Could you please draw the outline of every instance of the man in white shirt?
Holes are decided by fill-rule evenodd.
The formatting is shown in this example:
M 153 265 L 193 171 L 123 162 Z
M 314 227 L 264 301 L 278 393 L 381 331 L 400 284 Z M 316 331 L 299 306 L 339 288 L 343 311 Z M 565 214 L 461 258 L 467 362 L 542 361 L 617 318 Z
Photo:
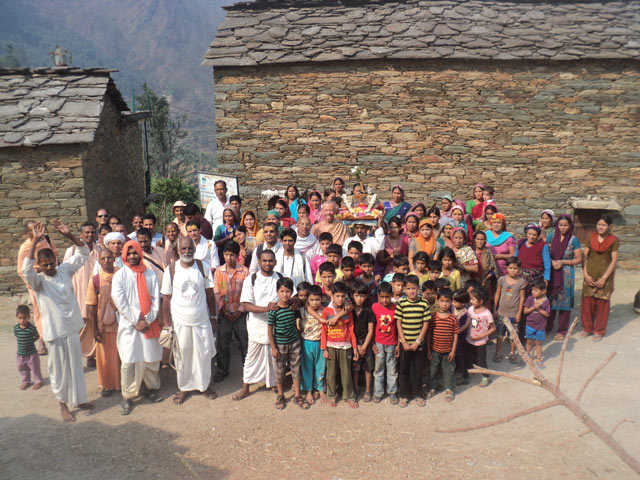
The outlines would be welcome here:
M 205 213 L 205 218 L 209 221 L 213 228 L 217 225 L 222 223 L 223 213 L 225 208 L 229 207 L 229 201 L 227 195 L 227 189 L 226 182 L 219 180 L 215 182 L 214 187 L 216 198 L 212 199 L 207 206 Z
M 171 264 L 164 276 L 161 292 L 163 299 L 162 303 L 164 324 L 173 325 L 176 334 L 179 351 L 176 360 L 178 390 L 173 400 L 175 404 L 182 405 L 192 391 L 200 391 L 207 399 L 215 399 L 217 395 L 210 389 L 211 375 L 211 362 L 216 353 L 214 332 L 217 328 L 215 316 L 215 304 L 211 271 L 205 268 L 202 262 L 194 259 L 195 248 L 191 238 L 181 237 L 178 241 L 180 261 Z
M 57 260 L 52 250 L 47 247 L 38 251 L 38 262 L 41 273 L 36 273 L 34 266 L 36 262 L 34 255 L 39 244 L 45 236 L 44 226 L 38 222 L 33 225 L 33 239 L 30 250 L 21 267 L 23 277 L 28 285 L 33 291 L 42 316 L 43 339 L 47 343 L 48 353 L 48 366 L 52 390 L 59 402 L 62 417 L 65 422 L 76 421 L 69 408 L 77 407 L 88 410 L 94 408 L 87 400 L 80 340 L 78 332 L 83 327 L 83 321 L 78 303 L 73 288 L 72 277 L 85 263 L 89 255 L 89 248 L 74 236 L 62 222 L 54 219 L 53 224 L 57 231 L 75 244 L 76 248 L 72 257 L 57 267 Z
M 310 267 L 310 263 L 306 256 L 295 249 L 294 246 L 296 242 L 297 236 L 294 230 L 289 228 L 282 231 L 280 237 L 283 248 L 276 252 L 276 265 L 274 271 L 282 274 L 283 276 L 291 279 L 296 287 L 302 282 L 306 282 L 313 283 L 313 279 Z
M 363 247 L 363 253 L 369 253 L 375 256 L 383 247 L 385 235 L 382 226 L 384 222 L 384 215 L 381 213 L 378 217 L 378 227 L 375 231 L 373 236 L 369 236 L 369 227 L 366 225 L 356 223 L 353 227 L 355 235 L 349 238 L 342 244 L 343 248 L 343 256 L 347 256 L 348 246 L 352 241 L 357 241 L 361 243 Z
M 299 218 L 297 225 L 297 237 L 295 247 L 299 252 L 305 255 L 310 262 L 314 257 L 320 253 L 319 243 L 316 238 L 311 232 L 312 223 L 307 215 Z
M 212 240 L 208 240 L 201 235 L 199 222 L 195 220 L 191 220 L 186 223 L 187 236 L 193 240 L 195 248 L 194 258 L 203 262 L 212 272 L 220 266 L 220 261 L 217 248 L 215 244 Z
M 282 247 L 282 245 L 278 239 L 278 225 L 272 222 L 266 222 L 263 227 L 263 234 L 265 242 L 257 246 L 252 255 L 251 262 L 249 268 L 249 273 L 252 274 L 257 272 L 260 270 L 259 259 L 260 252 L 267 249 L 277 253 Z
M 160 387 L 159 367 L 162 356 L 162 348 L 159 342 L 160 328 L 157 319 L 160 306 L 160 293 L 157 278 L 154 272 L 146 267 L 142 261 L 143 253 L 139 244 L 130 240 L 124 245 L 126 260 L 123 267 L 115 273 L 112 282 L 112 299 L 118 311 L 118 324 L 117 345 L 120 358 L 122 362 L 121 371 L 121 388 L 123 400 L 120 409 L 120 414 L 129 415 L 131 408 L 131 399 L 138 397 L 143 383 L 147 390 L 146 397 L 153 402 L 161 401 L 157 391 Z
M 268 311 L 277 309 L 278 298 L 276 284 L 281 275 L 273 271 L 276 263 L 274 251 L 266 249 L 260 252 L 258 261 L 260 266 L 259 272 L 249 275 L 244 281 L 240 300 L 244 309 L 248 314 L 247 320 L 248 342 L 248 348 L 243 369 L 243 388 L 232 396 L 232 400 L 241 400 L 249 395 L 251 384 L 265 382 L 268 389 L 275 386 L 275 361 L 272 355 L 268 333 Z

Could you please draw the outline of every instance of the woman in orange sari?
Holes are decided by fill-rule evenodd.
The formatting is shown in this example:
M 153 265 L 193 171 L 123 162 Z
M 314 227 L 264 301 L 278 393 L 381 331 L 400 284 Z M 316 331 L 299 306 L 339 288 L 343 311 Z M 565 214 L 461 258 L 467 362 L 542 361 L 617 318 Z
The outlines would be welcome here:
M 440 251 L 440 245 L 437 241 L 433 232 L 433 226 L 430 219 L 423 219 L 419 225 L 419 234 L 410 240 L 409 249 L 409 262 L 411 271 L 415 271 L 413 260 L 414 256 L 420 251 L 426 253 L 430 259 L 437 259 Z

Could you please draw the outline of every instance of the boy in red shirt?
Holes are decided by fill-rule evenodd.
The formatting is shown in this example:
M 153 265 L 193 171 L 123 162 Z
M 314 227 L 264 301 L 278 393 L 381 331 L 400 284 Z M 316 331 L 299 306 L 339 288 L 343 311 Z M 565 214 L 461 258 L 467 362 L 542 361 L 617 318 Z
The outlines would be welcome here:
M 438 312 L 434 315 L 430 332 L 430 348 L 427 353 L 430 361 L 430 383 L 431 389 L 428 394 L 429 398 L 435 396 L 441 370 L 443 376 L 445 392 L 445 400 L 450 403 L 453 399 L 453 388 L 455 384 L 455 357 L 458 339 L 458 320 L 450 311 L 453 295 L 450 289 L 443 288 L 438 294 Z
M 336 407 L 336 381 L 339 370 L 342 385 L 342 397 L 350 407 L 355 408 L 359 406 L 355 395 L 351 371 L 353 361 L 357 361 L 359 357 L 352 314 L 347 309 L 346 303 L 348 288 L 343 282 L 337 282 L 332 285 L 333 306 L 324 308 L 322 316 L 328 323 L 322 325 L 321 340 L 321 347 L 326 363 L 326 381 L 329 406 Z
M 374 403 L 380 403 L 385 390 L 385 369 L 386 371 L 386 386 L 391 405 L 397 405 L 399 401 L 397 393 L 397 381 L 398 377 L 397 358 L 399 354 L 397 328 L 395 318 L 395 305 L 391 302 L 392 292 L 391 284 L 383 281 L 378 287 L 378 302 L 373 305 L 372 309 L 376 319 L 374 352 L 376 356 L 375 360 L 374 381 Z

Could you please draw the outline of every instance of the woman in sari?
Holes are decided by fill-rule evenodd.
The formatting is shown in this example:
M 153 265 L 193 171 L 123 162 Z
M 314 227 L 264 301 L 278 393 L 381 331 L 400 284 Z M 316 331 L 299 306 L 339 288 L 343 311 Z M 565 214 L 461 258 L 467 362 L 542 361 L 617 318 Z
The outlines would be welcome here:
M 490 304 L 492 308 L 497 281 L 497 266 L 493 255 L 487 244 L 487 237 L 485 231 L 477 230 L 473 237 L 473 250 L 478 260 L 478 271 L 476 278 L 481 282 L 483 286 L 489 290 L 490 296 Z
M 409 253 L 408 257 L 411 271 L 415 271 L 415 267 L 413 261 L 415 255 L 419 252 L 423 252 L 427 254 L 430 259 L 437 259 L 440 250 L 440 246 L 437 241 L 433 233 L 433 227 L 429 219 L 422 219 L 419 225 L 419 235 L 409 241 Z
M 527 297 L 530 295 L 534 279 L 542 277 L 547 283 L 550 279 L 551 267 L 551 261 L 549 247 L 546 242 L 540 238 L 541 229 L 536 223 L 530 223 L 525 226 L 524 231 L 526 237 L 518 242 L 514 256 L 518 257 L 521 261 L 522 275 L 527 283 L 526 292 Z
M 538 224 L 541 230 L 541 238 L 546 240 L 551 233 L 553 233 L 556 216 L 553 210 L 547 209 L 541 212 L 540 220 Z
M 473 198 L 466 203 L 466 213 L 472 216 L 473 209 L 475 206 L 483 202 L 483 197 L 484 185 L 481 183 L 479 183 L 474 186 L 473 191 Z
M 619 241 L 617 237 L 611 233 L 612 218 L 608 215 L 602 215 L 596 225 L 596 231 L 592 233 L 584 250 L 584 261 L 583 265 L 584 279 L 582 292 L 581 313 L 583 331 L 579 336 L 586 337 L 593 334 L 595 341 L 600 341 L 606 332 L 610 309 L 610 299 L 614 289 L 614 276 L 618 255 Z
M 235 214 L 233 210 L 229 208 L 225 208 L 223 211 L 223 223 L 217 227 L 214 236 L 214 241 L 221 253 L 221 247 L 228 239 L 233 238 L 234 229 L 238 226 L 237 221 Z
M 294 185 L 288 185 L 286 192 L 286 197 L 288 205 L 292 218 L 297 222 L 298 218 L 298 208 L 300 204 L 306 203 L 301 197 L 298 188 Z
M 247 228 L 241 225 L 235 229 L 234 236 L 233 240 L 240 246 L 240 253 L 238 256 L 237 262 L 241 265 L 248 267 L 250 265 L 251 257 L 252 253 L 256 246 L 256 242 L 255 238 L 252 238 L 247 235 Z
M 516 243 L 514 235 L 506 231 L 507 225 L 506 220 L 504 215 L 500 213 L 496 213 L 491 218 L 491 229 L 486 231 L 487 241 L 490 249 L 494 256 L 498 270 L 498 276 L 506 275 L 507 269 L 506 260 L 515 255 Z
M 410 238 L 415 238 L 418 234 L 418 230 L 420 219 L 415 213 L 409 213 L 404 220 L 405 226 L 405 234 Z
M 264 242 L 258 240 L 258 236 L 261 231 L 257 220 L 257 216 L 254 211 L 248 210 L 243 213 L 241 218 L 240 225 L 245 227 L 247 231 L 246 233 L 248 238 L 252 238 L 256 240 L 256 243 L 260 243 Z
M 574 305 L 575 285 L 575 265 L 582 263 L 582 253 L 578 239 L 573 234 L 573 223 L 570 215 L 560 215 L 556 222 L 555 231 L 548 236 L 547 241 L 550 247 L 552 270 L 550 285 L 547 294 L 551 302 L 551 314 L 547 321 L 546 332 L 551 333 L 556 315 L 558 319 L 558 328 L 554 340 L 563 341 L 568 331 L 571 311 Z
M 427 218 L 429 218 L 433 226 L 435 236 L 438 237 L 440 233 L 440 220 L 441 216 L 439 208 L 435 206 L 433 206 L 427 210 Z
M 407 214 L 413 213 L 414 214 L 421 220 L 427 217 L 427 210 L 425 206 L 422 202 L 418 201 L 412 205 Z
M 450 211 L 451 209 L 454 205 L 454 200 L 452 196 L 453 195 L 446 194 L 441 197 L 441 207 L 440 209 L 442 218 L 443 217 L 450 217 Z
M 451 237 L 454 227 L 454 222 L 451 218 L 447 217 L 443 217 L 440 222 L 441 227 L 440 232 L 440 236 L 437 241 L 441 245 L 441 249 L 447 247 L 452 248 L 453 246 L 451 239 Z
M 465 219 L 464 211 L 462 207 L 458 205 L 454 205 L 450 211 L 450 217 L 455 221 L 454 227 L 463 229 L 467 238 L 473 233 L 473 229 L 469 222 L 467 223 L 469 216 Z
M 409 244 L 410 238 L 402 232 L 402 220 L 398 217 L 392 217 L 388 222 L 388 233 L 385 237 L 383 250 L 377 253 L 377 264 L 384 266 L 384 275 L 391 273 L 393 268 L 393 259 L 397 256 L 407 256 L 409 251 Z
M 460 267 L 460 281 L 462 286 L 473 276 L 477 276 L 479 269 L 478 259 L 471 247 L 467 245 L 467 235 L 465 230 L 461 227 L 457 227 L 453 230 L 451 238 L 457 261 Z
M 309 217 L 313 226 L 322 219 L 321 209 L 322 201 L 322 195 L 319 191 L 315 190 L 309 194 L 309 198 L 308 205 L 310 208 L 310 212 Z
M 404 190 L 399 184 L 392 187 L 392 200 L 384 202 L 385 216 L 385 221 L 388 222 L 392 218 L 396 216 L 402 218 L 405 216 L 411 207 L 409 203 L 404 201 Z
M 278 212 L 280 219 L 280 225 L 284 228 L 289 228 L 298 222 L 292 218 L 289 206 L 286 201 L 282 199 L 278 199 L 275 204 L 274 209 Z

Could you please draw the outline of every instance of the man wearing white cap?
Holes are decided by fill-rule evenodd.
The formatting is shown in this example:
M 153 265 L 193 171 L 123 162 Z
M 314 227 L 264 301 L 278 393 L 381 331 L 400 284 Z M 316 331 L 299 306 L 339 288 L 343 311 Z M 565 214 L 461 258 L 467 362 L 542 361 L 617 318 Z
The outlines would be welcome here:
M 173 204 L 172 208 L 172 212 L 175 216 L 173 222 L 177 224 L 179 228 L 181 235 L 187 236 L 186 227 L 186 217 L 184 213 L 184 208 L 186 205 L 183 201 L 179 200 Z
M 227 196 L 227 189 L 226 182 L 219 180 L 215 182 L 214 186 L 216 198 L 212 199 L 207 206 L 205 214 L 205 218 L 210 222 L 214 229 L 218 225 L 223 223 L 223 212 L 225 208 L 229 207 L 229 200 Z

